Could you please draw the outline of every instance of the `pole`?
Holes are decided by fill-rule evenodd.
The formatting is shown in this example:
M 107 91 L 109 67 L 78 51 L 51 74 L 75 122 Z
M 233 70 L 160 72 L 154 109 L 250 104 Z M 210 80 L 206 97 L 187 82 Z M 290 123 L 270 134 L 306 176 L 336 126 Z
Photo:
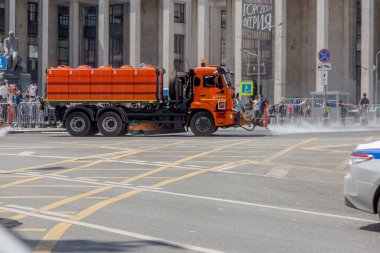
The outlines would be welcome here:
M 262 95 L 262 91 L 261 78 L 261 68 L 260 63 L 261 65 L 261 59 L 260 55 L 261 51 L 261 30 L 262 29 L 258 30 L 258 47 L 257 58 L 258 66 L 257 71 L 258 69 L 257 76 L 257 87 L 258 85 L 260 95 Z
M 376 55 L 376 67 L 375 72 L 376 70 L 375 75 L 375 100 L 373 104 L 377 104 L 378 102 L 377 103 L 378 91 L 378 56 L 380 55 L 380 51 L 378 51 Z

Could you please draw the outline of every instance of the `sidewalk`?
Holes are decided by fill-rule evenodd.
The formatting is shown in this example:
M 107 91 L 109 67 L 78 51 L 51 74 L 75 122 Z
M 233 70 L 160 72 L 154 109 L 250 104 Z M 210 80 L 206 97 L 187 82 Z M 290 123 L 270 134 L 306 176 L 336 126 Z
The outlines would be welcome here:
M 66 133 L 66 130 L 63 128 L 18 128 L 20 129 L 15 128 L 11 128 L 8 134 L 12 134 L 29 133 Z

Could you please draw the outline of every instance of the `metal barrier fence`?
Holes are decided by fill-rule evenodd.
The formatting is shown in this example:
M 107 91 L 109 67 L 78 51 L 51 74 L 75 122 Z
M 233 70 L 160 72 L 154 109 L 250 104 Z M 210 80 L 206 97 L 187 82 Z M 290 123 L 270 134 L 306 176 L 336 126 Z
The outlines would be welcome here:
M 304 119 L 314 123 L 321 122 L 325 119 L 331 123 L 338 123 L 346 125 L 346 121 L 351 125 L 358 123 L 363 125 L 372 124 L 380 125 L 380 105 L 372 104 L 360 107 L 360 106 L 352 104 L 345 104 L 340 101 L 334 100 L 327 100 L 325 105 L 323 99 L 309 98 L 286 98 L 276 105 L 269 106 L 269 115 L 273 122 L 285 122 L 294 123 L 295 120 Z

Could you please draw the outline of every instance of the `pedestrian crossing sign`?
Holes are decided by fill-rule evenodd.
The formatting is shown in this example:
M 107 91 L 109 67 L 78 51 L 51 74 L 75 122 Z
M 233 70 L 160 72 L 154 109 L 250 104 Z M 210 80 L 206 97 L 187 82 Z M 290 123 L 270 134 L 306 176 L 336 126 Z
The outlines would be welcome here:
M 0 70 L 7 70 L 7 63 L 6 58 L 5 56 L 1 56 L 0 59 Z
M 252 96 L 254 93 L 254 85 L 252 81 L 242 81 L 240 84 L 240 95 L 243 96 Z

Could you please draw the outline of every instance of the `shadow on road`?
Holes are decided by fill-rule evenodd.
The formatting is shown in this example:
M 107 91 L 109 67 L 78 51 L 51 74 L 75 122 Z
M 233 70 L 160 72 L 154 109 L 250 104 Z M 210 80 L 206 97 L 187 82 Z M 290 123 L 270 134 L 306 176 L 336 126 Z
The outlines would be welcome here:
M 54 252 L 89 252 L 93 253 L 98 252 L 135 252 L 140 250 L 145 249 L 152 252 L 158 247 L 162 248 L 162 252 L 172 249 L 182 249 L 182 248 L 161 242 L 155 241 L 139 241 L 109 242 L 86 240 L 60 240 L 54 248 Z M 23 240 L 28 245 L 34 247 L 41 242 L 33 240 Z M 44 241 L 43 243 L 47 245 L 51 245 L 52 241 Z M 148 249 L 153 246 L 155 248 Z
M 1 225 L 6 228 L 11 229 L 19 226 L 23 224 L 16 220 L 7 219 L 3 218 L 0 218 L 0 225 Z
M 375 232 L 380 233 L 380 223 L 376 223 L 378 224 L 373 224 L 359 228 L 362 230 L 368 231 L 371 232 Z
M 40 170 L 44 171 L 48 171 L 63 170 L 67 168 L 65 167 L 45 167 L 41 168 L 33 169 L 33 171 L 42 171 Z

